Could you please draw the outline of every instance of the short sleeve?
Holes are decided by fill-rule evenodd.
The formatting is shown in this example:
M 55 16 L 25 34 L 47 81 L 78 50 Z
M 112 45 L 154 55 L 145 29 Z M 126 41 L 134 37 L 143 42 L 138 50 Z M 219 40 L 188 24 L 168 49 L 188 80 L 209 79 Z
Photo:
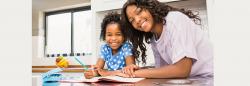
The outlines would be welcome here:
M 151 44 L 151 46 L 155 60 L 155 65 L 156 67 L 160 67 L 160 63 L 161 64 L 160 62 L 162 61 L 160 61 L 162 57 L 160 55 L 158 51 L 159 50 L 157 50 L 155 45 Z
M 122 47 L 122 50 L 124 54 L 125 59 L 128 55 L 129 56 L 133 55 L 132 52 L 132 45 L 129 43 L 127 42 L 126 41 Z
M 102 45 L 100 49 L 100 58 L 102 58 L 105 62 L 106 60 L 105 56 L 106 57 L 108 53 L 107 47 L 104 45 Z
M 180 12 L 175 12 L 169 17 L 173 17 L 171 22 L 172 24 L 172 28 L 174 28 L 170 30 L 172 30 L 171 43 L 172 44 L 171 49 L 172 47 L 171 55 L 171 59 L 173 64 L 177 62 L 183 58 L 185 57 L 192 58 L 194 62 L 197 60 L 198 60 L 196 53 L 195 41 L 194 39 L 195 35 L 195 31 L 193 30 L 197 29 L 197 25 L 193 22 L 193 20 L 189 18 L 189 17 L 184 14 Z

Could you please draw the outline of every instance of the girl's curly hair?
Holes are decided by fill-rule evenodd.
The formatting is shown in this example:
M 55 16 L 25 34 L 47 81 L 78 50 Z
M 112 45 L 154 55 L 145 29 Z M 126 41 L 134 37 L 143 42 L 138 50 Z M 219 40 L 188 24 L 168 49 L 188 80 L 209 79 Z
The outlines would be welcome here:
M 183 13 L 193 20 L 196 24 L 200 24 L 201 19 L 200 18 L 198 15 L 199 14 L 195 14 L 190 10 L 175 8 L 160 2 L 156 0 L 127 0 L 127 1 L 123 6 L 121 14 L 122 18 L 122 21 L 124 25 L 123 28 L 125 32 L 125 37 L 126 35 L 128 39 L 133 45 L 134 56 L 138 57 L 141 55 L 142 58 L 141 59 L 144 65 L 145 63 L 146 65 L 146 52 L 147 50 L 143 40 L 145 39 L 145 42 L 149 44 L 150 42 L 150 38 L 154 37 L 153 36 L 153 33 L 149 32 L 145 32 L 141 31 L 135 29 L 129 21 L 127 17 L 126 12 L 127 7 L 131 5 L 135 5 L 138 7 L 143 9 L 144 10 L 148 10 L 152 16 L 155 23 L 161 23 L 165 24 L 166 22 L 165 18 L 170 11 L 179 11 Z M 139 47 L 140 51 L 138 49 Z
M 124 35 L 126 33 L 122 30 L 125 30 L 120 28 L 122 28 L 121 23 L 121 15 L 116 12 L 110 12 L 106 15 L 105 16 L 101 24 L 101 30 L 100 39 L 105 40 L 106 30 L 107 25 L 110 24 L 118 24 L 119 27 L 121 31 L 122 35 L 126 41 L 126 39 Z

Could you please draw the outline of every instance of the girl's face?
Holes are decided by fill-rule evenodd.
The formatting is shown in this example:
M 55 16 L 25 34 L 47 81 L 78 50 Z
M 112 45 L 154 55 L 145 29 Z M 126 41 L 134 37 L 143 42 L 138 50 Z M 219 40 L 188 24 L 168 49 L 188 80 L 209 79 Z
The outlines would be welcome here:
M 129 21 L 135 29 L 140 30 L 138 31 L 150 32 L 153 26 L 153 18 L 149 11 L 146 9 L 139 8 L 135 5 L 129 5 L 128 7 L 127 5 L 126 14 Z
M 111 50 L 116 50 L 121 46 L 124 41 L 123 35 L 118 24 L 116 23 L 112 23 L 114 24 L 108 24 L 106 28 L 106 32 L 105 39 L 106 43 L 113 49 Z

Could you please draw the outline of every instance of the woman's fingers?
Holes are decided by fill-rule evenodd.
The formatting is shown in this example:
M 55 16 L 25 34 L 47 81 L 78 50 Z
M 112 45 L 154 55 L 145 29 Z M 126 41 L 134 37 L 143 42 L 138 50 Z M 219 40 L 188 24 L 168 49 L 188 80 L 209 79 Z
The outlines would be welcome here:
M 128 76 L 131 77 L 132 77 L 133 73 L 133 69 L 134 71 L 133 67 L 128 67 L 126 70 L 126 74 L 130 75 Z
M 130 71 L 130 75 L 131 77 L 135 77 L 134 73 L 134 69 L 132 68 L 130 68 L 129 71 Z
M 134 69 L 139 69 L 139 66 L 135 65 L 133 65 Z
M 131 77 L 127 74 L 123 73 L 118 73 L 115 75 L 128 78 L 129 77 Z
M 126 74 L 130 77 L 135 77 L 134 72 L 137 68 L 138 69 L 140 68 L 136 65 L 130 65 L 126 67 L 125 66 L 122 70 L 122 73 Z

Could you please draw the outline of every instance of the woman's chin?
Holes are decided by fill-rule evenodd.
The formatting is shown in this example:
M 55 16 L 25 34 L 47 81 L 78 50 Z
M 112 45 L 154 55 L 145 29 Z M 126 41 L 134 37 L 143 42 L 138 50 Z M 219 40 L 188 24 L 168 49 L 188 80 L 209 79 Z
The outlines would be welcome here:
M 146 28 L 142 30 L 145 32 L 150 32 L 151 30 Z

